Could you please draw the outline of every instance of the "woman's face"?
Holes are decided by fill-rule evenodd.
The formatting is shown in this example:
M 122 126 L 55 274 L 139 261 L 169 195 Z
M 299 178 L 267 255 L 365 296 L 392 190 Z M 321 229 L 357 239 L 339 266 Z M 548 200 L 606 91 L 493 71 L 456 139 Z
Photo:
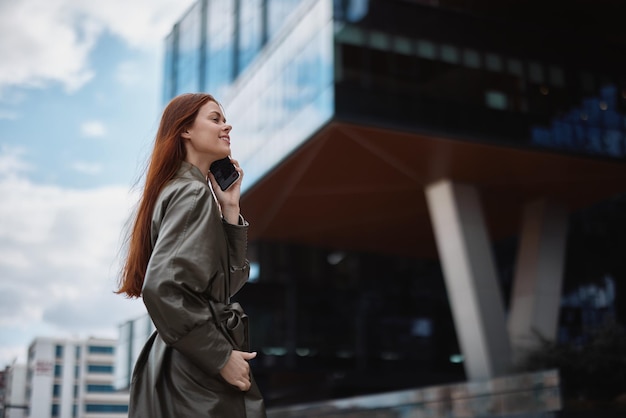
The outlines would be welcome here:
M 191 128 L 190 128 L 181 135 L 185 140 L 187 151 L 197 157 L 210 162 L 226 157 L 230 155 L 230 141 L 229 132 L 233 129 L 231 125 L 226 124 L 226 120 L 219 105 L 213 101 L 209 101 L 199 109 L 198 113 Z

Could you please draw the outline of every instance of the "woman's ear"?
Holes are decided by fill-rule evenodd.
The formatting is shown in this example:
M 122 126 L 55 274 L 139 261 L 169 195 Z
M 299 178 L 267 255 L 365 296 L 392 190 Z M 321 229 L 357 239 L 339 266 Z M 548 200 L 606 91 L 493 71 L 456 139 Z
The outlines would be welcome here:
M 186 139 L 190 139 L 191 135 L 188 129 L 184 130 L 181 134 L 181 138 L 182 137 Z

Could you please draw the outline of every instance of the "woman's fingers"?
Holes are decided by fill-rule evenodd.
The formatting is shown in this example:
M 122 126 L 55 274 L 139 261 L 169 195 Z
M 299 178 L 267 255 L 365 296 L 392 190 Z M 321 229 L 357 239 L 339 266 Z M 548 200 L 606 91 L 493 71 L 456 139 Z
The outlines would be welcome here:
M 252 358 L 256 357 L 256 353 L 252 353 L 233 350 L 229 359 L 224 367 L 220 372 L 221 376 L 229 383 L 243 391 L 249 390 L 251 386 L 250 369 L 248 362 Z

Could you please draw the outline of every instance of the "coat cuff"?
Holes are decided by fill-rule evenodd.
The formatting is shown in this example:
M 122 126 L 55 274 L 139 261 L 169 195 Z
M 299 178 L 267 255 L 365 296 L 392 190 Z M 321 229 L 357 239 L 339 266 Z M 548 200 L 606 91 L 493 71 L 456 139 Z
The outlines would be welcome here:
M 248 223 L 240 214 L 239 219 L 239 225 L 234 225 L 222 220 L 224 232 L 225 232 L 229 249 L 229 257 L 230 265 L 236 269 L 244 268 L 247 264 L 247 241 Z

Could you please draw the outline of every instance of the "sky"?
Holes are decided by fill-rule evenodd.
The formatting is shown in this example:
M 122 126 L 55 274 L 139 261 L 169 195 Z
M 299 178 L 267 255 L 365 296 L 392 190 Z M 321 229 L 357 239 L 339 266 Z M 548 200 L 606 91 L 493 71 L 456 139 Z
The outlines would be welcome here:
M 164 39 L 194 0 L 0 0 L 0 370 L 14 361 L 25 363 L 29 344 L 36 338 L 47 336 L 75 338 L 99 337 L 118 338 L 118 325 L 146 313 L 142 301 L 115 294 L 126 227 L 140 190 L 143 171 L 150 152 L 163 106 L 162 90 Z

